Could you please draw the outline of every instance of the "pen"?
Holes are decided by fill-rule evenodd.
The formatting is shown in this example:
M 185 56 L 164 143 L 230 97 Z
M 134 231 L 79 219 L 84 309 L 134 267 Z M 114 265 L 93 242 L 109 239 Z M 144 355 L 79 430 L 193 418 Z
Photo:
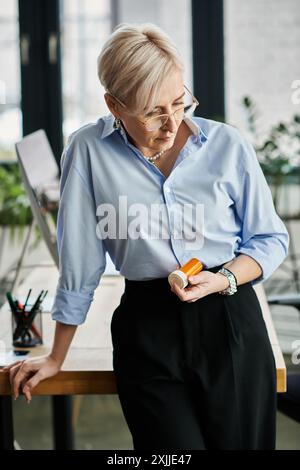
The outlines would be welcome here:
M 48 292 L 48 290 L 46 290 L 41 301 L 41 304 L 43 302 Z
M 41 307 L 40 306 L 44 300 L 48 292 L 48 291 L 47 289 L 42 297 L 42 295 L 38 297 L 38 298 L 33 308 L 36 310 L 37 310 Z
M 41 341 L 42 339 L 42 335 L 33 323 L 34 319 L 40 304 L 42 303 L 46 296 L 48 292 L 48 290 L 45 291 L 44 295 L 42 295 L 43 291 L 44 290 L 42 290 L 36 301 L 34 305 L 29 313 L 28 326 L 27 328 L 30 328 L 37 338 L 38 337 Z
M 12 313 L 15 319 L 16 323 L 16 327 L 13 333 L 13 339 L 15 339 L 20 335 L 22 330 L 21 327 L 22 318 L 19 317 L 17 312 L 17 308 L 15 303 L 10 292 L 7 292 L 6 295 L 7 298 L 12 311 Z
M 29 299 L 30 294 L 32 290 L 31 288 L 30 288 L 25 302 L 23 307 L 23 311 L 25 312 L 26 306 Z
M 13 335 L 13 339 L 15 340 L 21 336 L 30 329 L 36 337 L 42 340 L 42 335 L 38 329 L 33 323 L 40 301 L 43 292 L 42 290 L 33 307 L 29 312 L 26 312 L 26 308 L 29 298 L 32 289 L 30 289 L 26 299 L 25 304 L 20 307 L 20 303 L 16 300 L 13 299 L 11 292 L 7 292 L 6 296 L 10 306 L 11 310 L 16 322 L 16 326 Z M 48 291 L 46 291 L 43 296 L 43 300 L 44 299 Z
M 25 327 L 28 330 L 32 326 L 34 319 L 38 311 L 39 303 L 40 303 L 40 299 L 44 291 L 43 289 L 40 294 L 38 296 L 33 306 L 24 319 Z
M 6 296 L 8 300 L 10 306 L 13 313 L 16 313 L 16 306 L 12 297 L 11 292 L 6 292 Z
M 29 313 L 29 317 L 31 313 L 38 307 L 40 299 L 44 291 L 43 289 L 40 294 L 38 296 L 34 304 Z

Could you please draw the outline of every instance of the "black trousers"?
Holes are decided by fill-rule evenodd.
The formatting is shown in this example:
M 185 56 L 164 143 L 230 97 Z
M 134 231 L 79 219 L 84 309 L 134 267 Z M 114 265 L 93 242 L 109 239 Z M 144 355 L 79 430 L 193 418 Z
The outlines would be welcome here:
M 258 299 L 251 283 L 240 285 L 236 294 L 232 296 L 223 296 L 217 293 L 209 295 L 192 303 L 183 302 L 171 291 L 166 277 L 148 281 L 132 281 L 125 278 L 125 289 L 119 305 L 114 311 L 111 323 L 111 331 L 113 347 L 113 364 L 121 407 L 133 440 L 134 450 L 255 449 L 274 449 L 276 425 L 276 369 L 273 355 Z M 220 267 L 209 269 L 215 273 Z

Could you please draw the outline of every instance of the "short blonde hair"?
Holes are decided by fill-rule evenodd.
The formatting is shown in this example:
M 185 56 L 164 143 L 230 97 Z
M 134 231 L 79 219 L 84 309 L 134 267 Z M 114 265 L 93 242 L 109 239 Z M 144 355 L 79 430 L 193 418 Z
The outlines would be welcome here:
M 176 71 L 184 72 L 184 65 L 180 55 L 175 45 L 167 34 L 157 26 L 151 23 L 135 24 L 121 23 L 114 30 L 105 43 L 98 58 L 98 76 L 101 83 L 106 90 L 128 106 L 133 111 L 138 114 L 147 113 L 156 106 L 160 87 L 163 82 L 171 72 Z

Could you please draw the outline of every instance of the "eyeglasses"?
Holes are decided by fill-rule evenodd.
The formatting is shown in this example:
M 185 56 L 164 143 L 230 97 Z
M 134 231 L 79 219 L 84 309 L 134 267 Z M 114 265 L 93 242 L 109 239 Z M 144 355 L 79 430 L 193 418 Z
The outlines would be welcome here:
M 137 118 L 140 123 L 144 126 L 146 131 L 155 131 L 164 126 L 167 122 L 170 117 L 173 116 L 177 122 L 180 122 L 183 118 L 185 116 L 191 115 L 199 104 L 198 100 L 195 97 L 184 84 L 184 87 L 188 93 L 188 95 L 184 97 L 187 101 L 188 100 L 193 102 L 187 102 L 182 106 L 176 109 L 173 113 L 167 114 L 162 114 L 145 119 L 141 120 L 142 119 Z M 107 91 L 118 103 L 126 109 L 126 105 L 113 95 L 107 89 Z M 127 111 L 128 114 L 133 114 L 131 113 Z

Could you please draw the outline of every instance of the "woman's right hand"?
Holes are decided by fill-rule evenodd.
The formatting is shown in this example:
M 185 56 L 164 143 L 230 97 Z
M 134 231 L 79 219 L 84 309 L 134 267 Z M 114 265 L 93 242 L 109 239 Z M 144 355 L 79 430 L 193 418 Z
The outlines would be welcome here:
M 24 394 L 28 403 L 30 403 L 32 396 L 31 392 L 36 385 L 41 381 L 58 373 L 62 365 L 50 355 L 43 356 L 35 357 L 22 361 L 18 361 L 10 365 L 3 368 L 4 373 L 5 372 L 9 371 L 11 388 L 15 401 L 21 392 Z

